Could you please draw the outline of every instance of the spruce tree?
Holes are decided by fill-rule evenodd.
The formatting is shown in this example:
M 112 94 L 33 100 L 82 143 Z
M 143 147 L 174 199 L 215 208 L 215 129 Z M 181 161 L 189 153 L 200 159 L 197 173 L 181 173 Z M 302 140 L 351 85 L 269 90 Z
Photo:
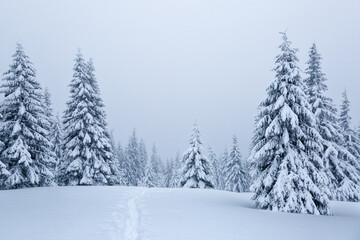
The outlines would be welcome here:
M 139 182 L 139 171 L 140 173 L 139 166 L 140 165 L 139 158 L 139 144 L 136 136 L 136 132 L 135 129 L 134 129 L 132 134 L 129 139 L 128 145 L 126 147 L 125 154 L 124 171 L 125 169 L 126 182 L 127 182 L 129 186 L 136 186 Z
M 100 91 L 95 75 L 95 70 L 92 58 L 87 63 L 87 75 L 89 79 L 89 82 L 94 92 L 93 98 L 95 99 L 94 110 L 95 113 L 94 118 L 98 124 L 99 128 L 99 135 L 98 142 L 96 145 L 98 148 L 98 157 L 106 161 L 110 168 L 110 173 L 106 177 L 109 185 L 118 185 L 121 181 L 121 175 L 118 164 L 117 160 L 114 154 L 114 147 L 110 133 L 108 130 L 108 125 L 106 119 L 105 106 L 101 97 Z
M 55 171 L 57 176 L 58 166 L 59 165 L 61 158 L 62 160 L 62 144 L 63 134 L 61 121 L 59 115 L 56 115 L 54 119 L 53 123 L 51 127 L 49 136 L 52 143 L 52 151 L 55 156 L 56 164 Z
M 112 185 L 118 183 L 118 172 L 114 169 L 115 163 L 113 152 L 110 142 L 109 135 L 106 129 L 105 115 L 96 80 L 94 74 L 94 70 L 92 62 L 86 63 L 79 49 L 75 59 L 73 79 L 70 84 L 70 99 L 67 103 L 67 108 L 64 113 L 63 120 L 64 131 L 63 152 L 62 162 L 59 167 L 59 180 L 61 184 L 68 185 Z
M 42 93 L 42 108 L 44 112 L 44 117 L 40 123 L 40 124 L 47 132 L 48 133 L 46 137 L 50 141 L 51 145 L 50 149 L 52 150 L 55 148 L 54 147 L 51 134 L 52 134 L 54 122 L 52 105 L 51 100 L 51 96 L 47 88 L 45 88 L 45 89 Z M 50 151 L 52 161 L 50 161 L 47 165 L 48 169 L 56 176 L 56 170 L 57 162 L 58 162 L 56 154 L 52 151 Z
M 140 140 L 139 145 L 139 158 L 138 163 L 139 161 L 138 170 L 138 176 L 137 176 L 139 183 L 138 185 L 143 185 L 142 182 L 144 179 L 145 173 L 145 169 L 148 162 L 148 157 L 145 142 L 142 140 Z
M 119 185 L 124 186 L 128 185 L 126 176 L 125 175 L 124 165 L 125 163 L 125 156 L 123 148 L 120 142 L 118 142 L 116 146 L 114 148 L 116 161 L 118 166 L 119 174 Z
M 10 174 L 8 170 L 7 171 L 7 167 L 2 161 L 0 157 L 0 189 L 3 188 L 4 185 L 3 185 L 7 178 Z M 0 152 L 2 152 L 4 148 L 4 144 L 2 140 L 0 138 Z M 2 116 L 0 112 L 0 116 L 1 122 L 3 118 L 2 117 Z
M 223 153 L 220 159 L 219 160 L 219 172 L 218 185 L 218 189 L 223 190 L 225 190 L 226 172 L 226 166 L 228 162 L 229 158 L 229 154 L 227 148 L 225 148 Z
M 171 160 L 167 160 L 165 165 L 164 180 L 164 186 L 162 187 L 169 188 L 170 188 L 172 183 L 172 178 L 174 174 L 174 163 L 175 163 L 173 159 L 169 159 Z
M 158 154 L 157 149 L 155 144 L 153 144 L 151 157 L 151 161 L 153 168 L 154 173 L 157 179 L 157 183 L 156 183 L 158 187 L 164 187 L 165 185 L 165 170 L 163 164 L 162 166 L 162 161 Z
M 190 148 L 184 153 L 182 163 L 183 167 L 181 173 L 180 187 L 187 188 L 214 188 L 213 176 L 211 170 L 211 164 L 205 155 L 202 146 L 202 142 L 200 138 L 200 133 L 196 122 L 194 125 L 193 132 L 192 136 L 190 140 Z
M 226 178 L 225 183 L 225 190 L 229 191 L 238 192 L 243 192 L 248 191 L 249 185 L 247 174 L 247 170 L 242 158 L 239 148 L 239 147 L 236 135 L 233 138 L 233 145 L 227 161 L 228 161 L 225 168 L 225 174 Z
M 219 189 L 219 184 L 220 180 L 219 179 L 221 176 L 221 171 L 220 173 L 221 168 L 220 168 L 218 159 L 215 152 L 214 151 L 210 146 L 209 148 L 209 161 L 211 164 L 212 171 L 213 175 L 214 183 L 214 188 Z
M 157 187 L 158 185 L 159 180 L 159 176 L 156 171 L 157 163 L 157 154 L 155 145 L 154 145 L 152 150 L 152 154 L 149 160 L 148 158 L 145 167 L 143 180 L 142 182 L 142 186 L 151 187 Z
M 321 56 L 318 52 L 315 44 L 314 43 L 309 52 L 309 60 L 307 64 L 306 74 L 309 76 L 305 79 L 306 87 L 306 91 L 311 108 L 315 116 L 317 125 L 317 129 L 322 138 L 323 151 L 319 154 L 324 160 L 326 168 L 326 172 L 330 181 L 330 187 L 327 193 L 330 199 L 356 201 L 360 199 L 360 177 L 355 167 L 357 163 L 355 157 L 351 154 L 342 146 L 343 138 L 339 130 L 337 118 L 337 110 L 334 105 L 333 100 L 325 95 L 327 88 L 325 75 L 321 69 Z
M 181 159 L 180 154 L 178 151 L 177 153 L 174 160 L 172 175 L 169 188 L 170 187 L 172 188 L 176 188 L 179 187 L 180 182 L 181 170 Z
M 351 117 L 349 113 L 350 111 L 350 102 L 348 99 L 346 91 L 341 95 L 343 96 L 343 100 L 341 105 L 339 121 L 341 134 L 343 135 L 344 141 L 344 147 L 353 155 L 354 155 L 357 160 L 358 165 L 359 165 L 360 165 L 360 141 L 356 133 L 351 127 Z M 360 172 L 360 169 L 357 165 L 357 168 Z
M 0 129 L 0 138 L 3 143 L 1 154 L 0 173 L 3 181 L 2 188 L 8 188 L 6 189 L 40 186 L 49 186 L 54 185 L 54 174 L 48 169 L 48 165 L 54 161 L 50 150 L 51 144 L 48 138 L 48 131 L 43 127 L 47 124 L 45 113 L 43 107 L 44 105 L 42 93 L 42 89 L 36 79 L 36 72 L 31 61 L 24 51 L 22 46 L 18 43 L 10 68 L 4 75 L 1 91 L 5 95 L 0 107 L 2 118 L 2 123 Z
M 43 93 L 44 110 L 45 114 L 48 119 L 50 129 L 53 124 L 54 120 L 53 117 L 53 111 L 51 99 L 51 96 L 47 88 L 46 87 Z
M 298 59 L 296 55 L 297 49 L 292 48 L 286 34 L 282 33 L 282 42 L 280 46 L 280 52 L 275 61 L 275 79 L 267 90 L 267 97 L 260 105 L 256 121 L 251 153 L 249 159 L 255 167 L 255 174 L 257 178 L 253 186 L 255 193 L 254 198 L 257 208 L 286 212 L 317 214 L 330 214 L 328 198 L 323 189 L 329 181 L 325 173 L 322 159 L 319 155 L 322 150 L 321 137 L 316 128 L 316 120 L 304 92 L 304 85 L 300 76 L 300 71 L 297 65 Z

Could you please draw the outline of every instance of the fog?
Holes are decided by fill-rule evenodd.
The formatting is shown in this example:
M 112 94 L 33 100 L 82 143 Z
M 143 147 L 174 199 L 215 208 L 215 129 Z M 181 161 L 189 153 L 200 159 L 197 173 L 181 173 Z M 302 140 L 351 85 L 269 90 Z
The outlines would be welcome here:
M 346 88 L 351 105 L 352 125 L 357 126 L 360 120 L 360 26 L 360 1 L 260 1 L 202 0 L 110 1 L 30 1 L 2 0 L 0 4 L 0 73 L 7 71 L 17 42 L 21 43 L 37 69 L 37 76 L 43 87 L 47 87 L 51 93 L 54 110 L 62 114 L 69 95 L 68 85 L 72 78 L 72 69 L 76 51 L 79 46 L 86 58 L 93 58 L 96 69 L 96 75 L 105 105 L 110 130 L 114 130 L 115 137 L 125 145 L 134 127 L 138 136 L 144 139 L 149 149 L 154 141 L 162 158 L 169 158 L 186 150 L 194 121 L 198 122 L 205 147 L 212 146 L 218 153 L 231 144 L 232 134 L 238 136 L 243 156 L 248 154 L 257 106 L 266 97 L 266 89 L 274 78 L 273 65 L 281 39 L 279 32 L 286 31 L 295 48 L 299 49 L 300 66 L 304 71 L 310 46 L 315 42 L 323 57 L 322 68 L 328 79 L 329 95 L 339 105 L 342 93 Z

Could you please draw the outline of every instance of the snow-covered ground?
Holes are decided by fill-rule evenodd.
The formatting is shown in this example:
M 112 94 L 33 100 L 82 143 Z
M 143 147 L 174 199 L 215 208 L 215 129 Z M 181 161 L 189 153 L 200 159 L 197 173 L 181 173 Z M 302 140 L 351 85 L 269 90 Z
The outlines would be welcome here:
M 40 188 L 0 191 L 0 240 L 51 240 L 55 239 L 64 240 L 73 239 L 90 240 L 118 240 L 122 239 L 131 240 L 198 240 L 207 239 L 228 240 L 235 239 L 244 240 L 248 239 L 305 240 L 360 240 L 360 203 L 332 202 L 331 206 L 335 216 L 315 216 L 311 215 L 279 213 L 254 209 L 250 194 L 240 194 L 211 190 L 189 189 L 153 189 L 130 187 L 58 187 L 54 188 Z

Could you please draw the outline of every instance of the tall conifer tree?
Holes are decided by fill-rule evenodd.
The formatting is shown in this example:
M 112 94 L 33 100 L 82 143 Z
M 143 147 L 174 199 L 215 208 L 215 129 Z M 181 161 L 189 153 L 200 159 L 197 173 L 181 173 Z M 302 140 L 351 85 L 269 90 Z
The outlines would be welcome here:
M 25 53 L 22 46 L 18 44 L 10 68 L 4 75 L 4 82 L 1 86 L 1 91 L 5 96 L 0 108 L 2 119 L 2 123 L 0 129 L 0 137 L 3 143 L 3 147 L 1 153 L 1 161 L 0 165 L 2 176 L 7 175 L 3 182 L 3 188 L 17 188 L 39 186 L 49 186 L 54 184 L 54 175 L 48 168 L 49 164 L 54 161 L 50 150 L 51 144 L 48 138 L 48 131 L 44 126 L 48 124 L 43 107 L 44 106 L 42 90 L 36 79 L 36 72 L 29 58 Z M 7 169 L 4 169 L 4 164 Z
M 236 192 L 243 192 L 248 191 L 249 186 L 248 177 L 247 178 L 248 173 L 244 162 L 243 161 L 236 136 L 234 136 L 233 139 L 233 145 L 230 152 L 225 169 L 225 190 Z
M 296 55 L 297 49 L 292 48 L 286 34 L 282 33 L 282 42 L 279 47 L 280 52 L 275 61 L 275 79 L 267 90 L 267 98 L 260 104 L 256 122 L 250 158 L 256 169 L 255 175 L 257 179 L 254 184 L 255 193 L 254 198 L 257 207 L 274 211 L 316 214 L 329 214 L 328 198 L 323 189 L 328 183 L 328 179 L 325 173 L 322 159 L 320 154 L 322 150 L 321 137 L 316 128 L 316 120 L 304 92 L 305 88 L 300 75 L 300 71 L 297 65 L 298 59 Z
M 118 182 L 118 174 L 113 167 L 115 162 L 112 148 L 106 126 L 105 115 L 96 80 L 94 74 L 94 70 L 92 62 L 86 63 L 79 49 L 75 59 L 73 79 L 70 84 L 70 99 L 67 103 L 67 108 L 64 113 L 63 122 L 64 130 L 63 153 L 62 161 L 59 167 L 59 180 L 61 184 L 70 185 L 112 185 Z
M 351 117 L 349 113 L 350 111 L 350 101 L 348 100 L 347 93 L 348 92 L 344 91 L 342 97 L 343 95 L 343 100 L 341 105 L 339 121 L 340 126 L 340 130 L 343 136 L 344 140 L 344 145 L 350 153 L 354 155 L 358 162 L 359 165 L 360 163 L 360 141 L 355 131 L 352 129 L 351 124 Z M 359 171 L 360 171 L 360 167 L 357 167 Z
M 357 164 L 355 157 L 346 150 L 343 146 L 343 138 L 339 130 L 337 110 L 333 103 L 333 100 L 325 95 L 327 88 L 325 75 L 321 69 L 321 57 L 317 50 L 316 46 L 314 43 L 309 52 L 309 60 L 307 64 L 306 74 L 309 76 L 305 79 L 306 87 L 306 91 L 311 108 L 315 116 L 317 125 L 317 129 L 322 138 L 323 151 L 320 154 L 324 160 L 326 165 L 326 172 L 330 181 L 330 187 L 327 193 L 331 199 L 357 201 L 360 197 L 360 178 L 359 174 L 355 168 Z
M 211 171 L 211 164 L 205 155 L 202 146 L 202 142 L 200 138 L 200 133 L 197 124 L 194 124 L 193 133 L 190 142 L 190 147 L 184 154 L 182 164 L 183 166 L 181 174 L 180 187 L 189 188 L 214 188 L 213 175 Z

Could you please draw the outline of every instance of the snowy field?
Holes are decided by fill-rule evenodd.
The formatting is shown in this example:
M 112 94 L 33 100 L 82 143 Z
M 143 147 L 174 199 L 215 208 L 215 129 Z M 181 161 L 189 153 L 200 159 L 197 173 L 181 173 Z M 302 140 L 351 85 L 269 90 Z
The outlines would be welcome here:
M 223 240 L 237 239 L 316 240 L 360 240 L 360 203 L 332 202 L 331 207 L 335 216 L 316 216 L 310 215 L 278 213 L 254 209 L 250 194 L 241 194 L 212 190 L 188 189 L 151 189 L 136 187 L 57 187 L 55 188 L 41 188 L 0 191 L 0 240 L 50 240 L 54 239 L 65 240 L 71 239 L 92 240 L 98 239 L 123 240 L 189 240 L 214 239 Z

